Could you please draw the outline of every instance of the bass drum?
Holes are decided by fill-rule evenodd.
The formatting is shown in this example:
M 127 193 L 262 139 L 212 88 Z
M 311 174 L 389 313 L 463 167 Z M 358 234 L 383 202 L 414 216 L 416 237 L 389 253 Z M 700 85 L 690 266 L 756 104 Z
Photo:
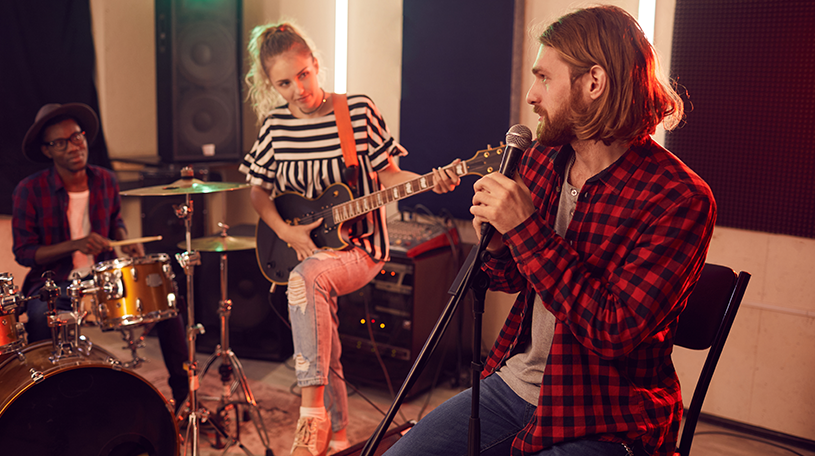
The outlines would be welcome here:
M 24 347 L 22 352 L 25 357 L 22 361 L 16 353 L 0 356 L 0 454 L 114 456 L 154 456 L 177 455 L 179 451 L 178 429 L 168 402 L 150 383 L 130 371 L 114 369 L 109 361 L 114 359 L 108 352 L 98 347 L 93 347 L 87 356 L 66 358 L 51 364 L 52 341 L 46 340 Z

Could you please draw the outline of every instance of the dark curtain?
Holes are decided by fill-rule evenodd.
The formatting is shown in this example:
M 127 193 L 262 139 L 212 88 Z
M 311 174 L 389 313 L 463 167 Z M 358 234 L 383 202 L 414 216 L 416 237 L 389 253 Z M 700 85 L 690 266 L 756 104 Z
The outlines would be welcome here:
M 22 153 L 21 144 L 40 107 L 49 103 L 83 102 L 89 105 L 99 114 L 97 94 L 93 79 L 95 59 L 89 0 L 1 0 L 0 5 L 0 90 L 2 105 L 0 112 L 0 155 L 3 159 L 4 166 L 0 176 L 0 214 L 11 214 L 12 207 L 11 194 L 18 182 L 25 177 L 49 165 L 30 162 Z M 103 130 L 100 125 L 100 133 L 89 151 L 90 163 L 111 168 L 104 137 Z

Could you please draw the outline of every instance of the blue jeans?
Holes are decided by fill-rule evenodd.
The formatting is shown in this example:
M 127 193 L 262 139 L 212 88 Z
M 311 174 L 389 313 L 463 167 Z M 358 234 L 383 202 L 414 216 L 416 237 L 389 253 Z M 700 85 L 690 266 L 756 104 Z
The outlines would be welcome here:
M 464 456 L 468 455 L 468 438 L 472 390 L 467 389 L 446 401 L 423 418 L 401 438 L 386 452 L 384 456 L 411 456 L 415 455 Z M 481 433 L 480 440 L 480 455 L 508 456 L 516 434 L 523 429 L 532 417 L 536 407 L 517 396 L 498 375 L 492 375 L 480 381 L 481 396 L 480 394 L 479 413 Z M 627 451 L 621 444 L 588 440 L 580 440 L 560 444 L 535 454 L 541 456 L 627 456 Z
M 290 273 L 287 292 L 289 316 L 291 324 L 294 346 L 295 371 L 299 387 L 327 385 L 324 394 L 325 405 L 331 417 L 332 428 L 335 432 L 346 428 L 348 421 L 348 411 L 347 392 L 345 384 L 337 375 L 344 377 L 340 362 L 341 346 L 338 332 L 337 297 L 354 292 L 369 283 L 381 269 L 383 262 L 374 260 L 362 249 L 355 247 L 344 251 L 319 250 L 298 264 Z

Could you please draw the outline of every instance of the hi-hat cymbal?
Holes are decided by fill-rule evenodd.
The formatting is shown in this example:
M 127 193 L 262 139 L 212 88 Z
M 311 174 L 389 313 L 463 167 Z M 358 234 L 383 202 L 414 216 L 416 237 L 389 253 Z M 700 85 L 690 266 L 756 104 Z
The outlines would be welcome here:
M 219 182 L 205 182 L 198 179 L 180 179 L 168 185 L 147 187 L 129 190 L 119 193 L 123 196 L 169 196 L 189 194 L 203 194 L 235 190 L 239 189 L 248 188 L 250 184 L 241 183 Z
M 220 252 L 252 249 L 256 249 L 256 242 L 254 237 L 240 236 L 212 236 L 210 237 L 204 237 L 191 240 L 191 249 L 197 251 Z M 186 241 L 182 241 L 177 244 L 180 249 L 187 249 Z

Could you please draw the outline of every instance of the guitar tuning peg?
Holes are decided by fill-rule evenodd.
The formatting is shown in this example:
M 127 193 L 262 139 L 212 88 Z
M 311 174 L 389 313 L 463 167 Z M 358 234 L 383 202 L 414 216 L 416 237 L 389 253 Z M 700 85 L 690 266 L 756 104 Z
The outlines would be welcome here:
M 492 147 L 488 142 L 487 147 L 487 149 L 491 149 Z

